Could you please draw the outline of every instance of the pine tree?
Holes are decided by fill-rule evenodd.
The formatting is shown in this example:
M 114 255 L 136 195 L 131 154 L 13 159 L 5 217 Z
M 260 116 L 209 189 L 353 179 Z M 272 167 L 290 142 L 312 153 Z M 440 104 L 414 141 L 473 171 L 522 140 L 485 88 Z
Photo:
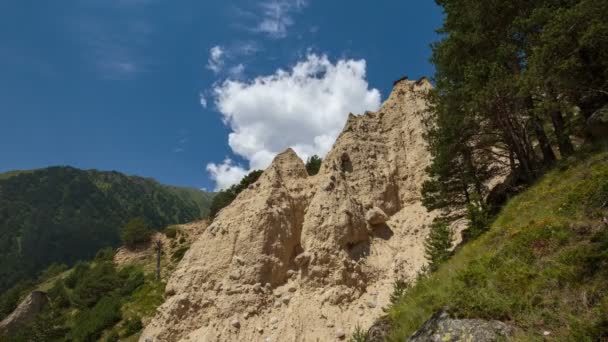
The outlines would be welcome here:
M 436 270 L 440 264 L 446 261 L 450 257 L 453 237 L 452 231 L 448 223 L 442 220 L 436 220 L 431 226 L 430 233 L 424 242 L 425 254 L 429 262 L 429 267 L 431 271 Z

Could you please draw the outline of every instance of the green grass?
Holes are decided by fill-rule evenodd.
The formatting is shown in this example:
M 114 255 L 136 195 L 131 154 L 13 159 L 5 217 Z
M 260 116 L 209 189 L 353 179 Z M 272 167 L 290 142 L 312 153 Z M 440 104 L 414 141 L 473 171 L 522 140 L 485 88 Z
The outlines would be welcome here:
M 447 305 L 457 317 L 502 320 L 516 327 L 516 340 L 528 341 L 543 340 L 542 332 L 550 330 L 552 339 L 563 341 L 593 341 L 608 338 L 608 227 L 601 222 L 601 218 L 608 215 L 608 153 L 600 153 L 592 156 L 563 162 L 526 191 L 513 199 L 504 207 L 487 233 L 463 246 L 453 257 L 432 274 L 421 278 L 388 312 L 393 324 L 390 340 L 402 340 L 410 335 L 437 310 Z

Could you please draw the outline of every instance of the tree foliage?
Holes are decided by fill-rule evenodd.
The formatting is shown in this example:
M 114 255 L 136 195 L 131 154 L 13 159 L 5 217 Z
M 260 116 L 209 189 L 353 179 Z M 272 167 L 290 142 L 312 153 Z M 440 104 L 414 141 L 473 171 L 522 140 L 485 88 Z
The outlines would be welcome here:
M 129 221 L 123 228 L 121 235 L 122 240 L 123 244 L 129 248 L 133 248 L 140 244 L 144 243 L 149 242 L 153 232 L 148 226 L 142 218 L 136 218 Z
M 429 261 L 429 267 L 432 272 L 437 269 L 439 265 L 447 260 L 451 254 L 453 235 L 452 231 L 448 223 L 442 220 L 436 220 L 431 226 L 430 233 L 424 243 L 426 257 Z
M 487 1 L 461 0 L 436 0 L 445 12 L 445 20 L 440 32 L 444 37 L 432 46 L 433 52 L 432 60 L 437 71 L 434 79 L 436 86 L 428 95 L 431 108 L 426 136 L 433 159 L 428 171 L 430 178 L 422 187 L 423 203 L 428 209 L 442 209 L 447 212 L 454 208 L 472 207 L 483 210 L 489 210 L 482 201 L 488 194 L 487 182 L 502 170 L 518 183 L 531 184 L 560 156 L 565 158 L 574 152 L 573 136 L 586 137 L 586 119 L 608 103 L 608 26 L 605 19 L 608 14 L 608 3 L 604 1 L 583 0 Z
M 322 163 L 322 159 L 317 155 L 313 155 L 307 159 L 305 166 L 307 171 L 308 175 L 313 176 L 311 175 L 316 175 L 319 171 Z
M 211 204 L 209 217 L 213 220 L 219 211 L 232 203 L 239 193 L 248 188 L 252 184 L 256 182 L 263 172 L 262 170 L 254 170 L 248 174 L 237 184 L 233 185 L 227 189 L 219 191 L 214 197 Z

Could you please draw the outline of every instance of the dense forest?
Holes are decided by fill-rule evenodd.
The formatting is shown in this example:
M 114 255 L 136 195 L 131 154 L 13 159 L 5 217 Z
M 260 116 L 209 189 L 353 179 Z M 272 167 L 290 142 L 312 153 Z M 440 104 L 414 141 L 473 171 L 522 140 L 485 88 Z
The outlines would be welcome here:
M 120 229 L 132 218 L 142 218 L 149 226 L 160 230 L 171 224 L 187 222 L 202 217 L 201 210 L 209 200 L 208 195 L 201 192 L 198 199 L 196 191 L 165 187 L 153 180 L 130 176 L 115 172 L 86 171 L 68 167 L 52 167 L 26 172 L 13 172 L 0 178 L 0 293 L 18 282 L 35 277 L 52 263 L 64 263 L 70 265 L 77 261 L 90 259 L 103 247 L 120 245 Z
M 437 0 L 446 15 L 443 26 L 439 31 L 444 38 L 433 45 L 432 61 L 436 67 L 435 88 L 429 96 L 432 107 L 427 137 L 434 160 L 429 170 L 430 180 L 425 183 L 423 193 L 425 204 L 429 209 L 450 209 L 468 205 L 470 209 L 489 210 L 481 200 L 489 197 L 488 206 L 500 205 L 508 196 L 507 190 L 532 184 L 558 160 L 574 155 L 577 146 L 590 146 L 608 134 L 608 23 L 608 2 L 591 0 L 487 1 L 459 0 Z M 509 176 L 505 185 L 490 193 L 487 181 L 501 175 Z

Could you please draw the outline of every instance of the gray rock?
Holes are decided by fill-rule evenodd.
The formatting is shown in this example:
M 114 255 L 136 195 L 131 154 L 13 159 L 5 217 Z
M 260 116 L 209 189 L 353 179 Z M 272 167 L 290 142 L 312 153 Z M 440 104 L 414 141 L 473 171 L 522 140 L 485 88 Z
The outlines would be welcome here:
M 478 319 L 451 319 L 448 313 L 445 309 L 438 312 L 425 322 L 422 327 L 411 336 L 408 341 L 413 342 L 448 342 L 465 341 L 488 342 L 501 341 L 508 340 L 512 333 L 512 328 L 500 321 L 490 321 Z
M 238 319 L 235 319 L 231 321 L 231 325 L 236 328 L 239 329 L 241 325 Z

